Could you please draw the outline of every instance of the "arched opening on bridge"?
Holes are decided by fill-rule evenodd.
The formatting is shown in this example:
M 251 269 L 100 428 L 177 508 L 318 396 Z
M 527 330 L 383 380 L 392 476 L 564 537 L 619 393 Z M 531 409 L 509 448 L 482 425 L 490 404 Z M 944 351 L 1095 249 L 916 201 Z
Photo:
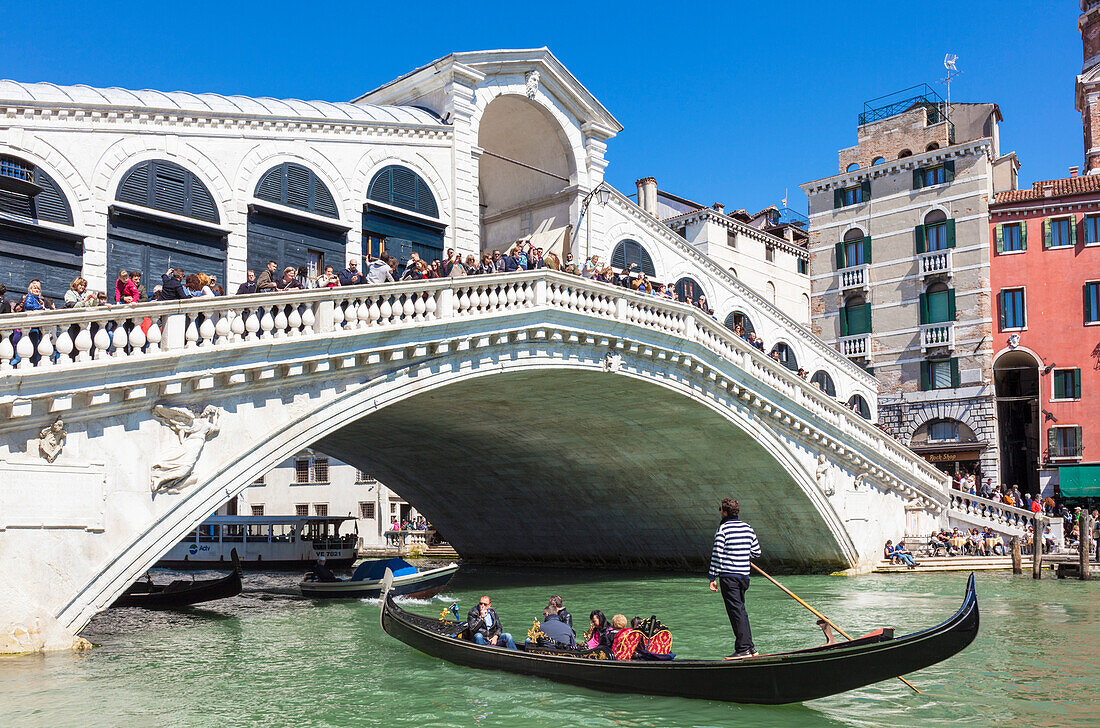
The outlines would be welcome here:
M 729 313 L 724 320 L 724 325 L 732 331 L 736 331 L 738 326 L 740 326 L 742 335 L 747 337 L 749 333 L 756 333 L 751 320 L 747 315 L 740 311 L 735 310 Z
M 786 342 L 778 342 L 773 347 L 771 351 L 773 358 L 775 358 L 787 368 L 792 371 L 797 371 L 799 367 L 794 351 Z
M 761 535 L 767 560 L 790 566 L 816 561 L 843 561 L 836 537 L 799 482 L 785 468 L 775 442 L 747 432 L 715 410 L 679 392 L 644 380 L 579 370 L 531 370 L 471 378 L 423 392 L 370 413 L 317 441 L 314 447 L 376 476 L 421 511 L 465 558 L 539 562 L 552 550 L 556 563 L 682 565 L 706 563 L 715 521 L 714 508 L 722 496 L 734 495 Z M 591 457 L 591 437 L 598 432 L 603 443 L 599 457 Z M 689 486 L 667 488 L 669 471 Z M 469 457 L 485 450 L 487 442 L 500 457 Z M 646 493 L 641 503 L 624 493 Z M 418 447 L 423 442 L 444 443 L 443 447 Z
M 478 132 L 478 145 L 481 150 L 478 165 L 481 242 L 482 250 L 503 249 L 515 241 L 533 234 L 565 229 L 571 222 L 571 208 L 576 199 L 576 167 L 563 128 L 539 102 L 514 94 L 505 94 L 497 97 L 487 105 L 481 117 Z M 550 248 L 561 256 L 563 250 Z
M 1003 352 L 994 362 L 994 382 L 998 413 L 1001 472 L 1001 483 L 1006 486 L 1019 485 L 1021 492 L 1039 493 L 1040 439 L 1041 426 L 1039 392 L 1040 381 L 1039 362 L 1031 353 L 1017 349 Z
M 194 173 L 173 162 L 157 159 L 140 163 L 129 170 L 119 184 L 115 198 L 121 205 L 111 205 L 107 232 L 107 250 L 108 286 L 112 288 L 120 270 L 145 272 L 149 291 L 167 267 L 181 268 L 187 273 L 204 273 L 217 277 L 219 284 L 226 285 L 226 233 L 220 226 L 221 219 L 210 191 Z M 109 293 L 112 304 L 115 297 Z
M 390 165 L 375 174 L 368 188 L 368 198 L 363 216 L 363 253 L 369 260 L 385 252 L 397 258 L 403 267 L 414 252 L 428 262 L 443 257 L 445 225 L 440 221 L 438 204 L 428 184 L 417 174 L 406 166 Z
M 698 302 L 699 296 L 705 295 L 703 288 L 698 282 L 689 276 L 681 277 L 675 284 L 674 289 L 678 301 L 694 304 Z
M 860 394 L 855 394 L 848 400 L 847 405 L 850 409 L 858 414 L 865 419 L 870 420 L 871 418 L 871 413 L 870 408 L 866 400 Z
M 811 383 L 818 387 L 821 391 L 831 397 L 836 397 L 835 385 L 830 375 L 825 370 L 819 370 L 811 377 Z
M 612 252 L 609 265 L 617 272 L 624 269 L 631 270 L 632 264 L 634 272 L 643 273 L 651 279 L 656 278 L 656 271 L 650 255 L 640 243 L 630 239 L 625 239 L 616 244 Z
M 315 218 L 320 217 L 338 220 L 339 212 L 331 191 L 314 172 L 301 164 L 286 162 L 270 169 L 261 178 L 253 192 L 258 203 L 250 204 L 247 227 L 247 266 L 259 274 L 272 259 L 281 266 L 306 266 L 308 275 L 313 279 L 322 272 L 325 265 L 332 265 L 336 272 L 343 269 L 346 246 L 346 229 L 336 224 L 327 224 Z
M 5 213 L 0 219 L 0 280 L 11 294 L 20 295 L 26 292 L 28 283 L 34 279 L 41 279 L 43 295 L 56 299 L 57 309 L 62 307 L 61 299 L 69 288 L 71 281 L 81 274 L 83 238 L 73 228 L 73 218 L 69 202 L 54 179 L 37 165 L 16 157 L 0 154 L 0 212 Z M 58 227 L 48 227 L 38 222 L 55 223 Z

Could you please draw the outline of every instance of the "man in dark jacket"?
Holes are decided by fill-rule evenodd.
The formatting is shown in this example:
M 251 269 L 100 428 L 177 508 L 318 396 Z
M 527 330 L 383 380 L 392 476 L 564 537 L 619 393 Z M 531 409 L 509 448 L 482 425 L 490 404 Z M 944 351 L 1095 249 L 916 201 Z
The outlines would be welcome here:
M 475 642 L 480 645 L 501 646 L 511 649 L 517 649 L 512 634 L 503 631 L 495 610 L 491 606 L 491 598 L 487 595 L 480 598 L 479 604 L 469 611 L 467 618 L 467 634 Z
M 358 263 L 355 259 L 351 259 L 348 264 L 348 268 L 343 271 L 338 275 L 341 286 L 359 285 L 365 283 L 363 275 L 359 272 L 357 267 Z
M 571 615 L 566 609 L 563 604 L 563 598 L 559 595 L 552 595 L 549 600 L 548 605 L 556 608 L 558 615 L 562 622 L 563 622 L 572 629 L 573 627 L 573 619 Z
M 184 271 L 178 267 L 174 269 L 169 269 L 166 273 L 162 275 L 162 283 L 160 295 L 160 300 L 182 300 L 190 298 L 182 283 L 184 276 Z
M 252 269 L 247 272 L 247 279 L 238 287 L 237 294 L 242 295 L 256 293 L 257 289 L 257 285 L 256 274 Z
M 278 268 L 276 261 L 269 261 L 264 271 L 262 271 L 256 281 L 256 292 L 261 293 L 276 292 L 277 267 Z
M 551 603 L 544 611 L 544 619 L 541 625 L 541 629 L 549 638 L 555 642 L 571 647 L 575 646 L 575 634 L 573 629 L 564 622 L 557 607 Z

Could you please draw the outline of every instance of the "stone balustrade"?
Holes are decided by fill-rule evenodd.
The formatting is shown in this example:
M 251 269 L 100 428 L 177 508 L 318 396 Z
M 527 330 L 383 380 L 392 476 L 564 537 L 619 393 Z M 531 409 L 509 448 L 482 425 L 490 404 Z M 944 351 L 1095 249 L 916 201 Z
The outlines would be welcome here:
M 868 273 L 869 266 L 865 264 L 856 266 L 842 269 L 838 271 L 840 279 L 840 288 L 842 292 L 852 289 L 865 289 L 869 286 Z
M 918 258 L 920 272 L 922 276 L 926 276 L 942 274 L 950 274 L 952 271 L 952 253 L 951 249 L 931 251 L 920 254 Z
M 950 493 L 950 506 L 949 514 L 967 514 L 981 518 L 991 522 L 995 529 L 1014 535 L 1024 531 L 1029 523 L 1034 520 L 1035 515 L 1030 511 L 978 496 L 965 493 L 952 489 Z M 1045 516 L 1040 516 L 1044 525 L 1051 525 L 1055 519 Z
M 106 308 L 60 310 L 0 316 L 0 378 L 34 376 L 37 371 L 119 364 L 139 357 L 176 356 L 228 347 L 326 337 L 360 329 L 414 327 L 437 320 L 492 315 L 537 308 L 596 317 L 647 328 L 705 347 L 725 360 L 734 362 L 755 380 L 810 413 L 797 415 L 768 403 L 765 412 L 888 488 L 897 487 L 946 508 L 947 477 L 920 457 L 693 306 L 557 272 L 542 270 L 522 273 L 455 278 L 165 302 Z M 869 336 L 848 337 L 845 355 L 866 355 Z M 730 391 L 749 403 L 759 404 L 760 395 L 752 389 L 726 382 Z M 702 367 L 687 355 L 671 355 L 682 364 Z M 890 465 L 874 465 L 876 458 Z
M 846 357 L 868 357 L 870 349 L 870 334 L 860 334 L 840 338 L 839 342 L 841 351 Z
M 954 326 L 954 322 L 944 322 L 940 323 L 926 324 L 920 326 L 921 336 L 922 353 L 932 348 L 947 347 L 945 348 L 953 349 L 955 345 Z

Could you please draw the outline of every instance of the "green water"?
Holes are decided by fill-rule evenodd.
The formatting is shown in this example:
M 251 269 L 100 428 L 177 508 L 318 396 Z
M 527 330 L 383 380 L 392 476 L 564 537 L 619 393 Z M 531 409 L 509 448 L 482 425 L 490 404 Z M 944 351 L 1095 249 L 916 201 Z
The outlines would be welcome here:
M 1100 726 L 1100 582 L 1041 581 L 999 573 L 978 574 L 981 632 L 973 646 L 949 661 L 909 676 L 926 695 L 914 695 L 896 679 L 803 705 L 764 707 L 670 698 L 606 694 L 526 677 L 454 667 L 416 652 L 380 632 L 376 602 L 315 603 L 292 596 L 293 576 L 247 575 L 244 595 L 184 613 L 152 613 L 134 609 L 114 610 L 97 616 L 83 634 L 100 646 L 86 655 L 56 654 L 0 659 L 0 727 L 175 726 L 553 726 L 915 726 Z M 435 615 L 454 597 L 467 610 L 482 592 L 490 592 L 505 627 L 520 640 L 551 593 L 560 593 L 580 623 L 593 607 L 629 616 L 657 614 L 673 629 L 675 653 L 693 657 L 721 657 L 732 651 L 732 639 L 719 596 L 710 593 L 702 577 L 584 571 L 463 570 L 445 592 L 447 600 L 411 605 L 412 610 Z M 954 612 L 962 598 L 965 574 L 858 577 L 794 576 L 784 579 L 787 586 L 853 633 L 893 624 L 902 633 L 935 624 Z M 755 641 L 760 651 L 778 651 L 817 644 L 822 638 L 810 614 L 761 579 L 754 579 L 748 596 Z

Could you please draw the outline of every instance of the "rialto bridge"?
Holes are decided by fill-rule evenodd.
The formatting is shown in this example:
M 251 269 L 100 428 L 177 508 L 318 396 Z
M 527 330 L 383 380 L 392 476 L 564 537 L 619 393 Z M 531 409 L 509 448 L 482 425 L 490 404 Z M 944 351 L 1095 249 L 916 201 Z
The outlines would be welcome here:
M 309 444 L 376 475 L 438 524 L 460 553 L 471 559 L 546 560 L 566 564 L 703 568 L 721 496 L 735 495 L 761 537 L 766 562 L 780 569 L 827 570 L 865 566 L 878 558 L 884 539 L 942 522 L 949 501 L 945 477 L 921 458 L 694 307 L 550 271 L 160 303 L 131 308 L 70 310 L 6 316 L 0 322 L 0 601 L 0 641 L 7 651 L 63 646 L 196 524 L 270 468 Z M 850 389 L 860 384 L 839 368 L 833 376 Z

